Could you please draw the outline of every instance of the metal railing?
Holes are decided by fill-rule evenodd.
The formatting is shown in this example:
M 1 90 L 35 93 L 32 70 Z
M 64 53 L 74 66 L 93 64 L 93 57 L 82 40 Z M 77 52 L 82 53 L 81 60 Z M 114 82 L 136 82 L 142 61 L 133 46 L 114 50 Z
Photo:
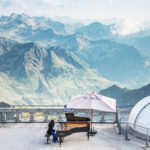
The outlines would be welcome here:
M 146 147 L 149 147 L 150 135 L 150 128 L 147 128 L 139 125 L 133 124 L 130 123 L 126 121 L 122 121 L 122 119 L 118 110 L 117 115 L 117 126 L 119 130 L 119 134 L 120 134 L 124 135 L 126 140 L 129 140 L 129 135 L 131 135 L 137 137 L 139 139 L 146 141 Z
M 56 106 L 52 105 L 52 107 L 50 107 L 51 105 L 46 106 L 44 105 L 35 105 L 32 107 L 27 107 L 19 106 L 19 109 L 18 106 L 7 108 L 0 108 L 0 121 L 1 123 L 16 122 L 26 122 L 30 123 L 37 122 L 41 123 L 42 122 L 48 122 L 52 119 L 54 119 L 56 121 L 66 121 L 65 114 L 67 112 L 62 106 L 56 107 L 57 105 Z M 107 113 L 96 111 L 94 111 L 94 113 L 93 122 L 98 123 L 115 123 L 116 121 L 116 114 L 114 113 Z M 90 118 L 91 114 L 91 112 L 90 110 L 82 109 L 74 109 L 73 112 L 76 116 L 77 115 Z

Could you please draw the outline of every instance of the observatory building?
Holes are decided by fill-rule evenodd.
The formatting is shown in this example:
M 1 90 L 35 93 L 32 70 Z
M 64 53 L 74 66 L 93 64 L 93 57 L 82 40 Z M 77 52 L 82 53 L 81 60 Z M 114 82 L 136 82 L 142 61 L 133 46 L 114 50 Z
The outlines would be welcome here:
M 131 127 L 138 131 L 139 132 L 144 133 L 142 134 L 146 134 L 147 133 L 147 129 L 150 129 L 150 118 L 149 120 L 150 116 L 150 96 L 146 97 L 139 101 L 132 109 L 130 113 L 128 121 L 131 125 Z

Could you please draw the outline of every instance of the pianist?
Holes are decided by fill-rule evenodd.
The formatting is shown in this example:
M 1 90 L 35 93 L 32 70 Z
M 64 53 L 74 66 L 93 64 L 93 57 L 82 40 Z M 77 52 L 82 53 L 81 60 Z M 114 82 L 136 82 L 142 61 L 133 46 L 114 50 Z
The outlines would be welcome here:
M 54 128 L 55 124 L 54 120 L 51 120 L 49 124 L 48 125 L 48 129 L 46 134 L 47 136 L 51 136 L 51 134 L 53 138 L 53 142 L 56 143 L 58 140 L 56 136 L 55 138 L 55 132 Z

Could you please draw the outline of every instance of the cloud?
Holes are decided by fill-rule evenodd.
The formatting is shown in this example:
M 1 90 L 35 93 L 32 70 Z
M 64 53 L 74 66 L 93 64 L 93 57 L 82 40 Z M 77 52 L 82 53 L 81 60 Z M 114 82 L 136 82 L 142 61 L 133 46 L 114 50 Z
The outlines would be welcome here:
M 0 0 L 1 7 L 7 8 L 7 7 L 11 6 L 12 2 L 9 0 Z
M 109 5 L 113 5 L 117 3 L 119 0 L 108 0 Z
M 49 6 L 54 8 L 58 7 L 57 8 L 61 7 L 65 7 L 70 5 L 72 3 L 68 0 L 42 0 L 44 1 L 40 1 L 42 2 L 44 6 Z
M 38 16 L 45 16 L 50 17 L 52 14 L 52 16 L 57 15 L 66 15 L 67 10 L 72 7 L 77 6 L 79 2 L 79 0 L 73 1 L 75 0 L 0 0 L 0 14 L 3 15 L 8 15 L 12 13 L 25 13 L 29 15 Z
M 109 4 L 112 5 L 113 4 L 113 0 L 109 0 Z
M 0 0 L 1 8 L 9 7 L 13 7 L 11 8 L 15 7 L 21 10 L 23 8 L 32 8 L 45 7 L 55 8 L 66 7 L 70 5 L 75 4 L 73 1 L 74 0 L 31 0 L 33 1 L 29 0 L 13 0 L 15 1 L 9 0 Z
M 144 29 L 145 28 L 143 24 L 138 20 L 131 18 L 125 18 L 127 19 L 122 19 L 116 23 L 114 30 L 113 28 L 113 33 L 116 34 L 117 34 L 117 33 L 121 35 L 125 35 L 135 33 L 140 31 Z
M 3 15 L 9 15 L 12 13 L 23 13 L 27 14 L 31 16 L 43 16 L 53 18 L 57 16 L 61 17 L 62 16 L 67 16 L 73 18 L 77 20 L 82 19 L 98 20 L 105 19 L 116 18 L 135 17 L 145 21 L 145 20 L 149 20 L 148 16 L 149 12 L 149 7 L 148 7 L 150 3 L 146 2 L 144 3 L 142 2 L 135 2 L 136 0 L 130 1 L 132 0 L 0 0 L 0 14 Z M 134 27 L 134 25 L 131 25 L 135 22 L 129 21 L 129 23 L 125 22 L 117 24 L 119 30 L 115 30 L 121 34 L 125 34 L 129 32 L 133 32 L 130 30 L 138 30 L 139 27 Z M 126 25 L 131 27 L 133 28 L 128 28 L 128 31 L 122 30 L 124 29 L 120 26 L 127 26 Z M 141 8 L 141 3 L 142 3 L 143 8 L 142 6 Z M 148 0 L 144 0 L 142 1 L 146 1 Z

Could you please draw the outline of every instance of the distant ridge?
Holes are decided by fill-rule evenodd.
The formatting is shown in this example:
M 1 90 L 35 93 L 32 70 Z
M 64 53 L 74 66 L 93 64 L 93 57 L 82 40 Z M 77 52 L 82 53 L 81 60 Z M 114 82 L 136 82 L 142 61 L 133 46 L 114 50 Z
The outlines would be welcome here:
M 110 39 L 115 36 L 113 35 L 111 29 L 112 31 L 113 25 L 105 25 L 101 23 L 98 22 L 94 22 L 90 24 L 82 27 L 76 30 L 76 32 L 82 33 L 86 35 L 90 38 L 94 40 L 106 39 Z
M 108 88 L 102 90 L 98 93 L 100 94 L 111 97 L 117 99 L 117 104 L 120 105 L 133 105 L 137 103 L 137 102 L 145 97 L 150 96 L 150 84 L 147 85 L 143 87 L 138 89 L 134 89 L 122 88 L 116 85 L 114 85 Z
M 0 102 L 0 107 L 10 107 L 10 105 L 9 104 L 4 102 Z
M 72 35 L 66 36 L 60 39 L 55 43 L 59 46 L 69 50 L 72 52 L 82 60 L 86 62 L 86 63 L 90 65 L 90 67 L 95 68 L 102 76 L 111 81 L 119 82 L 121 84 L 131 88 L 134 88 L 142 86 L 146 83 L 150 82 L 149 75 L 150 77 L 150 56 L 146 55 L 137 49 L 135 47 L 113 41 L 107 40 L 94 40 L 96 41 L 90 40 L 86 35 L 77 33 Z

